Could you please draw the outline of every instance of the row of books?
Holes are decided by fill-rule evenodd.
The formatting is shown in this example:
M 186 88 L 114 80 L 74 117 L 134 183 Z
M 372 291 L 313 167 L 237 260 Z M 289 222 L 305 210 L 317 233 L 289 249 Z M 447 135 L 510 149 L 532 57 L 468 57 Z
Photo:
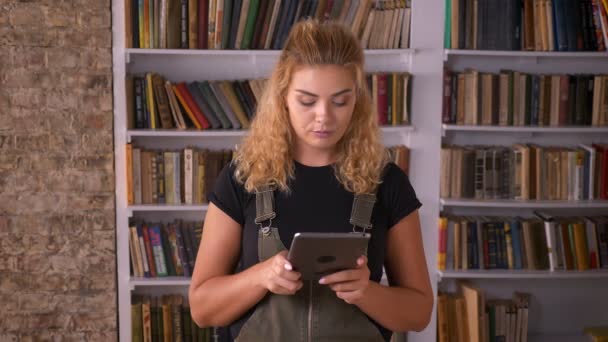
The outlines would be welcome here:
M 132 129 L 170 129 L 174 128 L 181 129 L 193 128 L 198 129 L 247 129 L 255 113 L 256 107 L 261 98 L 267 79 L 252 80 L 172 82 L 155 73 L 148 73 L 144 75 L 131 75 L 127 77 L 127 128 Z M 367 75 L 367 82 L 380 124 L 396 126 L 410 124 L 410 109 L 411 75 L 407 73 L 374 73 Z
M 587 126 L 608 126 L 608 75 L 543 75 L 504 70 L 499 73 L 485 73 L 470 69 L 460 72 L 445 69 L 444 74 L 444 89 L 442 119 L 443 123 L 463 125 L 537 126 L 564 126 L 568 125 Z
M 528 337 L 530 294 L 515 291 L 510 299 L 488 299 L 483 290 L 469 283 L 462 282 L 458 283 L 458 292 L 450 293 L 442 291 L 438 293 L 437 308 L 437 342 L 479 342 L 502 341 L 525 342 Z
M 202 231 L 202 222 L 189 222 L 177 220 L 168 224 L 141 222 L 131 224 L 129 228 L 129 246 L 131 266 L 131 274 L 136 277 L 155 278 L 155 277 L 178 276 L 190 277 L 193 271 L 199 247 Z
M 504 199 L 529 200 L 608 200 L 608 145 L 599 144 L 583 145 L 576 147 L 550 147 L 534 145 L 517 144 L 512 146 L 444 146 L 441 151 L 440 194 L 441 198 L 465 198 L 481 200 Z
M 182 295 L 174 295 L 152 296 L 137 294 L 131 296 L 131 314 L 132 342 L 142 342 L 149 341 L 153 342 L 172 341 L 195 342 L 209 342 L 214 341 L 213 328 L 199 328 L 191 316 L 189 304 Z
M 172 82 L 155 73 L 148 73 L 144 75 L 127 75 L 127 110 L 128 120 L 127 124 L 129 129 L 149 128 L 156 129 L 169 129 L 173 128 L 182 129 L 192 128 L 201 129 L 244 129 L 248 128 L 256 107 L 261 98 L 265 80 L 231 81 Z
M 232 159 L 233 151 L 229 150 L 209 151 L 211 150 L 188 147 L 180 151 L 170 151 L 150 150 L 134 147 L 130 142 L 126 145 L 127 181 L 127 200 L 129 205 L 136 204 L 199 204 L 207 202 L 207 194 L 212 191 L 215 180 L 221 171 Z
M 608 269 L 608 217 L 565 217 L 555 218 L 539 212 L 537 218 L 525 219 L 518 217 L 472 217 L 442 216 L 439 220 L 438 270 L 482 270 L 487 269 L 532 270 L 569 270 Z
M 224 167 L 232 160 L 233 154 L 232 150 L 213 151 L 191 147 L 186 148 L 180 151 L 168 151 L 150 150 L 134 147 L 130 142 L 126 145 L 127 181 L 127 201 L 129 205 L 148 204 L 201 204 L 207 202 L 207 195 L 213 188 L 215 180 Z M 386 148 L 391 161 L 396 164 L 407 174 L 409 170 L 409 148 L 400 144 Z
M 367 46 L 374 49 L 407 48 L 409 44 L 411 9 L 410 0 L 346 0 L 336 1 L 314 0 L 127 0 L 125 6 L 126 11 L 125 18 L 127 48 L 196 49 L 282 49 L 292 25 L 303 19 L 313 18 L 323 22 L 328 20 L 339 22 L 352 29 L 353 33 Z
M 608 1 L 603 0 L 446 0 L 446 14 L 444 44 L 445 48 L 462 49 L 499 50 L 569 51 L 605 51 L 608 44 Z

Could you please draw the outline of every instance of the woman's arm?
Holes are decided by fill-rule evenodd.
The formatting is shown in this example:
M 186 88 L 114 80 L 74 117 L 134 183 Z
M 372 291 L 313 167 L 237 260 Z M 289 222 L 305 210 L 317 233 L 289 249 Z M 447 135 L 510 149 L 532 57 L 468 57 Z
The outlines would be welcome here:
M 384 326 L 393 331 L 423 331 L 430 321 L 433 307 L 433 294 L 424 252 L 418 211 L 415 211 L 395 224 L 389 231 L 387 239 L 386 270 L 390 286 L 388 287 L 372 282 L 356 305 L 367 314 Z
M 193 320 L 200 326 L 224 326 L 235 320 L 263 298 L 267 291 L 263 288 L 254 284 L 252 280 L 254 273 L 252 268 L 237 274 L 231 275 L 238 259 L 241 242 L 242 227 L 229 216 L 216 207 L 213 203 L 210 203 L 205 218 L 203 232 L 189 291 L 189 300 Z
M 427 326 L 430 320 L 433 306 L 433 295 L 424 254 L 418 211 L 415 211 L 394 225 L 389 231 L 387 239 L 386 270 L 391 287 L 384 286 L 369 280 L 369 271 L 367 267 L 365 258 L 359 261 L 359 265 L 356 269 L 339 272 L 323 278 L 324 284 L 329 284 L 339 297 L 349 303 L 356 305 L 369 316 L 385 327 L 395 332 L 414 331 L 421 331 Z
M 278 254 L 264 262 L 255 265 L 238 274 L 230 275 L 233 271 L 237 261 L 241 245 L 241 237 L 242 227 L 229 216 L 223 212 L 212 203 L 210 203 L 205 219 L 202 237 L 189 291 L 189 301 L 193 320 L 200 326 L 224 326 L 231 323 L 260 301 L 269 291 L 282 294 L 293 294 L 302 286 L 299 273 L 285 269 L 285 253 Z

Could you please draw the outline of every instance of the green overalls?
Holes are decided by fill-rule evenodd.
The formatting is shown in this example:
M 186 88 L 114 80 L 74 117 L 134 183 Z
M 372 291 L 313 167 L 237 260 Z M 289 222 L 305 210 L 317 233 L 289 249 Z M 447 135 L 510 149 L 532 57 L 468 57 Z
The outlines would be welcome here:
M 357 306 L 345 302 L 336 296 L 335 292 L 326 285 L 321 285 L 314 281 L 305 281 L 302 288 L 293 295 L 278 295 L 269 292 L 258 304 L 254 312 L 241 329 L 235 342 L 268 341 L 330 341 L 334 342 L 345 341 L 353 342 L 374 341 L 385 341 L 379 330 Z M 258 254 L 260 263 L 286 249 L 279 236 L 278 229 L 272 226 L 272 219 L 277 215 L 274 211 L 274 193 L 271 187 L 265 187 L 256 193 L 256 216 L 255 223 L 260 226 L 258 233 Z M 364 229 L 371 229 L 370 219 L 375 201 L 375 195 L 355 195 L 350 220 L 354 230 L 358 227 Z M 269 221 L 268 226 L 262 227 L 265 221 Z

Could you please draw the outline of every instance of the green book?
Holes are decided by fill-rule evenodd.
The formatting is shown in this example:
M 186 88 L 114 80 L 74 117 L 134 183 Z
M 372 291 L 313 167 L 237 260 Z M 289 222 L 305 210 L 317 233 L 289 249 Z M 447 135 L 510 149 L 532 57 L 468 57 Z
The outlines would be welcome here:
M 232 5 L 233 1 L 231 0 L 224 1 L 223 16 L 223 21 L 222 25 L 223 27 L 222 32 L 221 45 L 221 49 L 228 49 L 229 45 L 231 28 L 232 10 Z
M 254 28 L 257 19 L 260 2 L 259 0 L 251 0 L 246 23 L 245 30 L 243 35 L 243 39 L 241 45 L 241 49 L 245 50 L 250 49 Z

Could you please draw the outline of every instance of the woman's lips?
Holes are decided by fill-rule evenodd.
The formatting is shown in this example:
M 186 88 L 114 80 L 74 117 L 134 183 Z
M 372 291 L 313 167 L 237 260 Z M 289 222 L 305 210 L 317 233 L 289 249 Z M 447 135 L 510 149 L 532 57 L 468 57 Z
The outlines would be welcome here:
M 326 138 L 330 137 L 333 132 L 332 131 L 324 130 L 315 130 L 317 131 L 313 131 L 313 133 L 316 137 L 321 138 Z

